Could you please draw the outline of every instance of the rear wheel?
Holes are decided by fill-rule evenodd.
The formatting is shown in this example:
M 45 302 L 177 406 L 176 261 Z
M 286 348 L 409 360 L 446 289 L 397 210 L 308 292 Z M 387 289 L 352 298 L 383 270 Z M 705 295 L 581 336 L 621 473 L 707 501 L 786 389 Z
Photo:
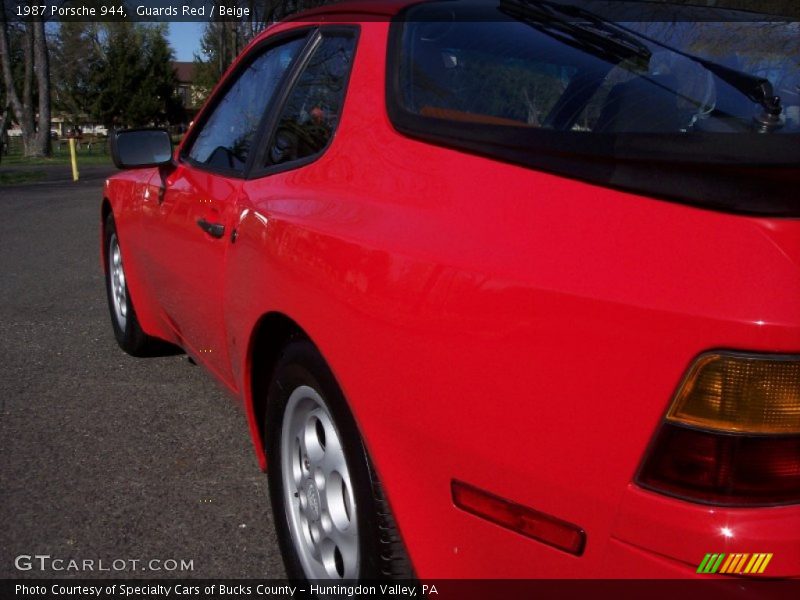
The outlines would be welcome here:
M 270 493 L 276 527 L 288 576 L 293 579 L 336 580 L 395 578 L 411 578 L 413 574 L 391 513 L 352 416 L 330 371 L 314 346 L 305 340 L 288 344 L 277 366 L 268 394 L 267 426 Z
M 122 254 L 113 216 L 109 215 L 106 220 L 104 230 L 105 258 L 105 277 L 108 302 L 112 324 L 116 340 L 121 348 L 130 355 L 141 356 L 148 354 L 156 340 L 144 333 L 140 325 L 128 290 Z

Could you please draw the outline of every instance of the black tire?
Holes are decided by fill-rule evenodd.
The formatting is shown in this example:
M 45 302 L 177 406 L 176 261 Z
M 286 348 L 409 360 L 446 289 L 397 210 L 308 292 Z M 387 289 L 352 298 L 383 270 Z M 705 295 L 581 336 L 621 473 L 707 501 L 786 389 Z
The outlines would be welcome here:
M 112 326 L 117 343 L 127 353 L 133 356 L 149 356 L 158 345 L 158 340 L 148 335 L 143 331 L 136 315 L 135 309 L 128 290 L 126 282 L 122 284 L 126 309 L 124 319 L 118 316 L 115 304 L 111 270 L 112 254 L 112 244 L 118 244 L 118 236 L 113 215 L 109 214 L 104 224 L 104 264 L 106 291 Z
M 275 368 L 267 396 L 266 433 L 269 485 L 273 516 L 285 567 L 289 578 L 300 581 L 312 578 L 304 569 L 293 538 L 286 500 L 291 501 L 284 490 L 282 447 L 282 432 L 288 402 L 293 392 L 302 386 L 312 388 L 324 401 L 341 442 L 357 508 L 356 513 L 358 532 L 358 580 L 413 579 L 413 571 L 390 509 L 355 422 L 341 391 L 324 360 L 313 344 L 304 340 L 289 342 Z

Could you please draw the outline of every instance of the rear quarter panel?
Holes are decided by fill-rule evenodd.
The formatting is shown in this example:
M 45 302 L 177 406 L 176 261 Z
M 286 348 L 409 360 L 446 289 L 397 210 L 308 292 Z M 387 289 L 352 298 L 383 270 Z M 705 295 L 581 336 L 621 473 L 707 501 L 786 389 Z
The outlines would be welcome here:
M 247 347 L 254 325 L 265 312 L 282 312 L 300 324 L 324 354 L 344 391 L 386 488 L 418 574 L 423 577 L 614 576 L 605 561 L 620 508 L 636 469 L 682 375 L 695 356 L 711 347 L 776 352 L 800 352 L 800 278 L 797 222 L 763 220 L 715 213 L 611 190 L 417 142 L 395 133 L 385 113 L 384 87 L 387 23 L 364 23 L 343 117 L 333 144 L 321 159 L 303 168 L 246 183 L 236 244 L 228 256 L 226 311 L 234 367 L 244 390 L 249 390 Z M 578 558 L 540 544 L 454 509 L 449 484 L 454 477 L 583 527 L 589 536 L 585 556 Z M 696 558 L 689 552 L 671 554 L 687 567 Z

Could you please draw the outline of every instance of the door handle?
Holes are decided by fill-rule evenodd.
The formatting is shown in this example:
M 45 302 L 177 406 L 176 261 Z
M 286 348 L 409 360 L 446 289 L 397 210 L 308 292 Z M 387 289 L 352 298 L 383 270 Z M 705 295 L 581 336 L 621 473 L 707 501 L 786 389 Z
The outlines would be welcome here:
M 218 239 L 224 237 L 225 227 L 222 223 L 212 223 L 203 218 L 197 219 L 197 225 L 204 231 L 209 235 L 213 237 Z

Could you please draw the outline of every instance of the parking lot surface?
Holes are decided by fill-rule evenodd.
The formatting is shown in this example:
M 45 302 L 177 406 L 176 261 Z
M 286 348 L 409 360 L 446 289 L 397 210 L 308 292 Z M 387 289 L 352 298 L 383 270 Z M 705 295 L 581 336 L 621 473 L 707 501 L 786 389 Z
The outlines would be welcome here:
M 3 222 L 0 232 L 0 547 L 0 577 L 282 577 L 283 571 L 271 521 L 265 477 L 258 469 L 242 411 L 202 369 L 191 365 L 184 356 L 138 359 L 127 356 L 116 346 L 109 321 L 98 249 L 99 204 L 107 167 L 88 168 L 78 184 L 56 174 L 37 184 L 0 187 Z M 24 556 L 47 555 L 49 560 L 32 560 L 29 571 Z M 81 570 L 67 569 L 75 559 Z

